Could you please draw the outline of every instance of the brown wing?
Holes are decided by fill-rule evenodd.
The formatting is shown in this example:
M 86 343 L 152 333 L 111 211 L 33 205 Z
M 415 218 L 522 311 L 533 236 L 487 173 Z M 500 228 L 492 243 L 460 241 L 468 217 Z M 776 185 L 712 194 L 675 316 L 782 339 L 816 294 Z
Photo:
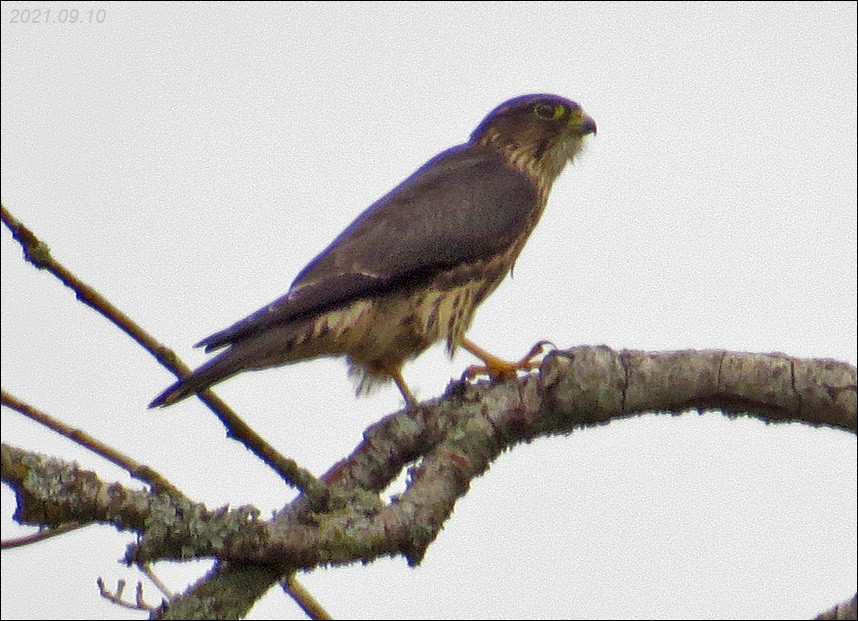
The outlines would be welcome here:
M 209 351 L 237 342 L 272 326 L 324 311 L 354 299 L 376 295 L 390 289 L 416 286 L 442 270 L 503 252 L 523 230 L 537 200 L 537 190 L 527 176 L 511 169 L 497 153 L 477 145 L 469 144 L 455 147 L 438 155 L 365 211 L 299 274 L 286 295 L 230 327 L 198 343 Z

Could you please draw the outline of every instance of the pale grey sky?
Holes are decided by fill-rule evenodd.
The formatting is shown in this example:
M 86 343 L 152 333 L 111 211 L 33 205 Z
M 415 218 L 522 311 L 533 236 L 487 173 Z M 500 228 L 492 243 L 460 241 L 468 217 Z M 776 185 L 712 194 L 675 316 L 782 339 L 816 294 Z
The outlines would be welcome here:
M 533 91 L 574 98 L 598 122 L 599 134 L 555 186 L 545 215 L 507 282 L 482 306 L 469 336 L 492 351 L 512 359 L 546 337 L 562 347 L 583 343 L 652 350 L 715 348 L 856 361 L 856 4 L 515 4 L 148 4 L 3 2 L 2 22 L 2 201 L 49 245 L 57 258 L 194 366 L 206 359 L 192 344 L 283 294 L 298 271 L 361 211 L 438 152 L 464 140 L 488 111 L 505 99 Z M 339 617 L 558 617 L 809 617 L 856 592 L 856 441 L 849 433 L 776 425 L 709 415 L 651 416 L 514 448 L 473 485 L 418 569 L 399 559 L 316 572 L 304 582 Z M 2 387 L 159 469 L 190 495 L 213 506 L 253 504 L 267 512 L 285 503 L 289 493 L 192 400 L 161 412 L 145 405 L 173 379 L 156 362 L 52 279 L 22 262 L 20 247 L 2 230 Z M 366 425 L 401 406 L 395 387 L 358 400 L 341 361 L 317 361 L 237 377 L 216 389 L 271 443 L 318 474 L 352 450 Z M 94 580 L 137 579 L 118 562 L 132 537 L 104 527 L 2 555 L 3 618 L 142 618 L 99 599 Z M 124 482 L 123 473 L 3 409 L 2 441 L 59 455 Z M 439 396 L 472 360 L 462 352 L 451 363 L 437 347 L 406 368 L 405 376 L 420 398 Z M 253 610 L 252 618 L 302 617 L 291 601 L 274 589 Z M 78 10 L 78 23 L 20 23 L 35 10 Z M 207 569 L 200 565 L 159 567 L 176 591 Z M 29 532 L 12 524 L 13 494 L 2 488 L 2 537 Z

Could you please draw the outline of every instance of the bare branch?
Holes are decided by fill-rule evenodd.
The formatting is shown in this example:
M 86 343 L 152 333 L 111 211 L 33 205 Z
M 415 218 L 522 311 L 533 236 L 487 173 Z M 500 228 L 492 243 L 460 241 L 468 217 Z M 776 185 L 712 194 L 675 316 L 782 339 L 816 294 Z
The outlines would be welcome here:
M 0 548 L 5 550 L 28 545 L 49 539 L 88 526 L 88 524 L 82 524 L 73 522 L 54 527 L 46 528 L 41 528 L 35 533 L 21 537 L 2 541 Z
M 829 360 L 800 360 L 780 354 L 753 354 L 718 351 L 646 352 L 614 351 L 606 347 L 580 347 L 548 354 L 537 373 L 496 385 L 455 383 L 444 397 L 387 417 L 370 427 L 358 448 L 317 481 L 310 475 L 307 495 L 299 497 L 268 522 L 262 522 L 253 508 L 211 510 L 180 497 L 127 489 L 117 484 L 103 484 L 93 472 L 6 445 L 2 445 L 2 476 L 19 497 L 15 520 L 52 527 L 75 520 L 82 523 L 103 522 L 140 533 L 139 541 L 128 549 L 127 562 L 210 557 L 220 559 L 211 573 L 154 612 L 162 618 L 236 617 L 245 614 L 261 594 L 298 569 L 402 554 L 412 565 L 420 562 L 460 497 L 501 452 L 517 443 L 652 412 L 678 414 L 689 409 L 719 409 L 729 416 L 751 415 L 769 422 L 795 421 L 856 432 L 856 372 L 853 366 Z M 46 248 L 3 209 L 3 219 L 24 246 L 27 258 L 44 270 L 54 262 Z M 291 460 L 267 454 L 267 444 L 257 444 L 238 417 L 238 427 L 226 426 L 288 480 Z M 378 495 L 408 465 L 418 460 L 406 491 L 386 503 Z M 209 393 L 201 396 L 207 403 L 216 399 Z
M 147 563 L 138 564 L 139 570 L 153 583 L 164 596 L 166 599 L 170 599 L 174 597 L 174 595 L 166 585 L 155 573 L 151 565 Z
M 157 607 L 146 604 L 143 598 L 143 586 L 141 582 L 138 582 L 135 591 L 135 602 L 129 602 L 123 598 L 124 590 L 126 585 L 125 581 L 121 579 L 117 581 L 117 586 L 114 592 L 108 590 L 102 578 L 97 578 L 97 584 L 101 596 L 112 603 L 124 608 L 148 612 L 154 612 Z
M 191 374 L 191 369 L 184 364 L 174 352 L 157 341 L 132 320 L 91 287 L 82 281 L 64 266 L 53 258 L 47 245 L 2 206 L 0 210 L 3 221 L 23 248 L 25 259 L 39 269 L 47 270 L 75 292 L 77 298 L 106 318 L 139 344 L 177 377 L 183 377 Z M 227 428 L 228 436 L 239 441 L 279 474 L 287 484 L 297 487 L 319 508 L 323 508 L 327 500 L 326 486 L 308 471 L 300 467 L 295 461 L 280 454 L 211 391 L 207 390 L 198 396 Z
M 141 463 L 100 441 L 81 430 L 67 425 L 55 418 L 18 399 L 4 390 L 0 390 L 0 401 L 4 405 L 43 425 L 124 469 L 133 477 L 151 485 L 157 491 L 180 497 L 184 495 L 162 475 L 149 466 Z
M 383 554 L 382 537 L 395 538 L 410 561 L 417 563 L 459 495 L 467 489 L 467 476 L 484 471 L 478 460 L 512 445 L 541 434 L 558 434 L 652 411 L 676 414 L 695 407 L 694 398 L 704 402 L 697 408 L 724 407 L 727 415 L 740 415 L 747 406 L 754 416 L 773 422 L 793 420 L 855 431 L 855 367 L 839 362 L 790 359 L 780 355 L 731 354 L 724 352 L 619 353 L 603 347 L 584 347 L 549 355 L 539 375 L 504 384 L 452 385 L 446 398 L 412 411 L 388 416 L 368 429 L 359 448 L 324 475 L 334 494 L 359 487 L 380 492 L 405 464 L 424 454 L 423 464 L 413 471 L 409 490 L 372 516 L 366 515 L 347 526 L 345 517 L 339 522 L 345 530 L 335 532 L 344 539 L 355 536 L 374 554 Z M 299 498 L 276 517 L 278 539 L 270 541 L 267 561 L 296 562 L 316 544 L 326 547 L 318 533 L 296 527 L 308 517 L 309 505 Z M 768 382 L 782 378 L 785 363 L 791 397 L 787 403 L 775 396 Z M 754 381 L 740 381 L 743 370 L 753 369 Z M 644 384 L 655 390 L 653 398 L 645 398 Z M 342 548 L 325 549 L 327 561 Z M 323 523 L 326 529 L 337 524 L 334 518 Z M 660 367 L 661 380 L 653 373 Z M 444 435 L 453 442 L 444 444 Z M 409 521 L 411 531 L 402 524 Z
M 780 356 L 699 352 L 645 353 L 583 347 L 550 355 L 539 374 L 503 384 L 456 385 L 446 398 L 403 413 L 390 415 L 370 428 L 353 454 L 326 474 L 332 493 L 331 511 L 313 514 L 299 498 L 267 524 L 257 521 L 253 509 L 207 511 L 202 505 L 122 489 L 121 504 L 103 500 L 111 496 L 94 474 L 4 446 L 4 477 L 18 493 L 26 492 L 17 515 L 33 523 L 52 524 L 96 519 L 139 530 L 141 537 L 129 552 L 129 562 L 208 557 L 280 567 L 283 571 L 326 563 L 340 564 L 400 554 L 417 565 L 459 499 L 500 453 L 520 442 L 654 411 L 676 414 L 693 407 L 722 407 L 731 415 L 742 414 L 737 405 L 770 422 L 791 420 L 855 430 L 855 367 L 829 361 L 801 361 Z M 378 493 L 418 456 L 423 461 L 411 471 L 409 489 L 389 503 L 382 503 Z M 29 495 L 40 514 L 30 516 Z M 52 477 L 59 481 L 43 486 L 37 482 Z M 120 487 L 113 485 L 112 496 L 119 496 Z M 778 381 L 789 385 L 771 390 Z
M 297 580 L 294 571 L 288 577 L 280 581 L 281 588 L 300 606 L 310 619 L 317 620 L 329 620 L 333 618 L 302 584 Z

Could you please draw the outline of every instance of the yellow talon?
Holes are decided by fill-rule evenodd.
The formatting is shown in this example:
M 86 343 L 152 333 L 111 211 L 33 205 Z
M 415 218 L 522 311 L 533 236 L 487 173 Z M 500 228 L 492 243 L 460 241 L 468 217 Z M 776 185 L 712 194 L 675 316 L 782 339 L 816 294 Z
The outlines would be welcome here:
M 526 355 L 517 362 L 512 362 L 501 359 L 487 352 L 466 338 L 461 343 L 462 347 L 481 360 L 484 365 L 473 365 L 468 367 L 463 374 L 462 380 L 471 380 L 480 375 L 486 375 L 493 381 L 501 381 L 516 378 L 519 371 L 528 372 L 539 367 L 541 362 L 533 359 L 542 354 L 546 346 L 553 345 L 548 341 L 540 341 L 534 345 Z

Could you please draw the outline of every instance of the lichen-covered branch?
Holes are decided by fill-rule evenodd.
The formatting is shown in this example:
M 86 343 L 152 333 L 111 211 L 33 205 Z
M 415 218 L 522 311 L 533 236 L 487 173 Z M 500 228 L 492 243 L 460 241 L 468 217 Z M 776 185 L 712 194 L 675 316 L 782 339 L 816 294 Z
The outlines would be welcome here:
M 654 352 L 614 351 L 605 347 L 581 347 L 553 353 L 544 361 L 540 373 L 502 384 L 453 384 L 445 397 L 386 417 L 369 428 L 361 444 L 322 478 L 332 492 L 327 512 L 315 512 L 301 497 L 282 510 L 271 521 L 263 522 L 252 508 L 210 510 L 189 501 L 102 483 L 94 473 L 10 447 L 3 446 L 3 477 L 20 496 L 16 520 L 50 526 L 71 521 L 99 521 L 138 531 L 141 539 L 128 550 L 129 563 L 211 556 L 229 562 L 214 573 L 223 581 L 241 566 L 242 579 L 259 580 L 248 592 L 262 593 L 284 575 L 296 569 L 400 555 L 418 564 L 470 484 L 506 449 L 522 441 L 596 425 L 652 411 L 676 414 L 688 409 L 719 409 L 732 416 L 747 413 L 771 422 L 792 421 L 856 431 L 856 370 L 853 366 L 828 360 L 800 360 L 783 356 L 712 351 Z M 405 467 L 414 462 L 406 491 L 387 503 L 378 495 Z M 168 605 L 164 612 L 207 587 L 205 580 Z M 269 568 L 248 576 L 247 565 Z
M 3 443 L 0 447 L 0 475 L 16 494 L 17 504 L 14 519 L 20 523 L 45 527 L 56 527 L 73 522 L 79 524 L 110 524 L 119 529 L 145 533 L 161 542 L 168 542 L 182 547 L 185 559 L 200 556 L 193 547 L 201 538 L 209 542 L 203 549 L 210 551 L 230 535 L 241 530 L 244 525 L 255 522 L 257 513 L 250 509 L 240 508 L 230 512 L 224 509 L 211 511 L 201 504 L 164 492 L 131 489 L 118 483 L 105 483 L 96 473 L 79 468 L 77 464 L 22 449 Z

